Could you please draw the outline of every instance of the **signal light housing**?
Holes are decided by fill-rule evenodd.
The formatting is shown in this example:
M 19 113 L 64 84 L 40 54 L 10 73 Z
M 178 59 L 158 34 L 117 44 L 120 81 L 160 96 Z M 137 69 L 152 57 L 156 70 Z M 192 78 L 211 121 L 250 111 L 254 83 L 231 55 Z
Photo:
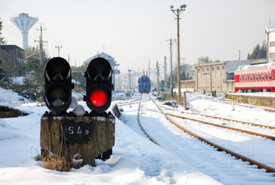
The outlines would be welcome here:
M 102 112 L 108 109 L 111 103 L 112 99 L 112 87 L 113 89 L 112 80 L 112 69 L 108 61 L 102 57 L 98 57 L 98 58 L 93 59 L 89 64 L 85 73 L 86 81 L 86 97 L 84 97 L 84 101 L 85 100 L 87 105 L 92 111 L 101 112 Z
M 58 114 L 65 113 L 66 111 L 69 107 L 71 103 L 71 89 L 73 89 L 73 85 L 71 82 L 71 69 L 69 63 L 64 59 L 60 57 L 57 57 L 50 59 L 46 66 L 44 74 L 45 82 L 45 101 L 48 108 L 53 111 L 54 114 Z

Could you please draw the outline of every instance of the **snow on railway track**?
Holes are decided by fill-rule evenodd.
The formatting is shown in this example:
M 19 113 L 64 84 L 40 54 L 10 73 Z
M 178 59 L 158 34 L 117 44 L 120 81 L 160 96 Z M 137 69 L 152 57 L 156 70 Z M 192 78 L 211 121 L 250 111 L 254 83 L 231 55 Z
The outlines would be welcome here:
M 182 132 L 178 128 L 167 121 L 165 117 L 156 112 L 149 111 L 145 109 L 141 109 L 140 114 L 140 120 L 145 130 L 158 142 L 160 146 L 174 154 L 198 169 L 199 170 L 224 184 L 273 184 L 275 181 L 273 174 L 266 173 L 262 170 L 258 169 L 254 166 L 250 166 L 246 163 L 231 157 L 223 152 L 219 152 L 214 148 Z M 205 134 L 204 132 L 204 137 L 218 141 L 223 145 L 228 145 L 228 143 L 237 143 L 234 147 L 238 146 L 238 143 L 245 143 L 252 138 L 252 142 L 256 136 L 246 136 L 242 133 L 236 136 L 236 131 L 233 131 L 226 134 L 218 129 L 210 132 L 221 133 L 217 135 Z M 195 124 L 189 121 L 176 118 L 179 123 L 185 126 Z M 197 132 L 201 132 L 210 129 L 201 125 L 197 125 L 193 128 L 197 128 Z M 153 102 L 142 102 L 143 106 L 148 105 L 152 108 Z M 272 148 L 274 145 L 274 141 L 269 140 Z M 135 130 L 141 131 L 135 125 Z M 264 142 L 264 146 L 268 146 L 268 143 Z M 268 139 L 259 139 L 263 141 Z M 226 138 L 221 137 L 226 135 Z M 234 139 L 232 141 L 228 138 Z
M 209 119 L 209 115 L 207 119 L 202 115 L 191 116 L 188 113 L 188 116 L 184 115 L 186 113 L 176 114 L 175 115 L 175 111 L 166 111 L 165 114 L 169 116 L 178 118 L 185 119 L 210 125 L 223 128 L 228 129 L 234 130 L 246 133 L 253 135 L 260 136 L 268 139 L 275 140 L 275 130 L 271 129 L 261 128 L 255 128 L 255 126 L 243 125 L 243 123 L 237 125 L 233 123 L 233 124 L 229 122 L 225 122 L 229 120 L 223 121 L 213 117 Z M 150 109 L 153 111 L 157 111 L 158 110 L 154 110 Z M 226 125 L 231 125 L 229 126 Z M 263 133 L 260 132 L 265 132 Z

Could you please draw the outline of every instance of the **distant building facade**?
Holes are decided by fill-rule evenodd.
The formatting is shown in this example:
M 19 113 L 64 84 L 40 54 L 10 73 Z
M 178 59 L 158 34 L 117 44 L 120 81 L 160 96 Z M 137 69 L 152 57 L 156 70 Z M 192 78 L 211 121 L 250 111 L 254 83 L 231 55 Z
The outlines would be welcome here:
M 265 33 L 266 31 L 267 37 L 267 61 L 270 62 L 275 62 L 275 27 L 269 27 L 271 28 L 266 28 Z
M 200 64 L 195 65 L 195 91 L 198 92 L 205 92 L 209 93 L 215 91 L 220 93 L 227 92 L 234 92 L 234 72 L 239 66 L 244 65 L 249 65 L 251 64 L 251 60 L 237 60 L 235 61 L 229 61 L 219 62 Z
M 1 68 L 5 71 L 7 75 L 11 77 L 14 76 L 20 76 L 22 73 L 22 68 L 21 70 L 22 64 L 26 63 L 25 58 L 25 51 L 21 48 L 15 45 L 0 45 L 0 59 L 2 62 Z
M 180 82 L 181 92 L 183 96 L 183 92 L 185 91 L 190 92 L 194 92 L 195 88 L 195 80 L 181 80 Z M 178 88 L 176 83 L 174 90 L 173 88 L 173 92 L 177 94 L 178 92 Z

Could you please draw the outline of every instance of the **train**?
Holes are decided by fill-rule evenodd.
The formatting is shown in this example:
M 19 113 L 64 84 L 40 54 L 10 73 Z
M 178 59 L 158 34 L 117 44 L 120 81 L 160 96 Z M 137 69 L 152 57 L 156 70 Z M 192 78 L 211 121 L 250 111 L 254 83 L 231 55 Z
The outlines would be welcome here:
M 235 92 L 275 92 L 275 63 L 266 63 L 268 64 L 252 65 L 247 65 L 241 66 L 234 72 L 235 86 Z
M 149 93 L 150 91 L 150 87 L 151 89 L 150 85 L 151 83 L 149 77 L 145 75 L 141 76 L 138 80 L 138 85 L 140 94 L 141 93 Z

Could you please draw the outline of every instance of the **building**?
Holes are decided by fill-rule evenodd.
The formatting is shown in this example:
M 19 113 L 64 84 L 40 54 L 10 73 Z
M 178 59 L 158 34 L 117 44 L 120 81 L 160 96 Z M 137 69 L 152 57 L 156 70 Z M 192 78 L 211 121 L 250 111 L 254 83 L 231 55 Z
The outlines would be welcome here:
M 195 88 L 195 80 L 181 80 L 180 83 L 181 88 L 181 92 L 182 96 L 184 91 L 190 92 L 194 92 Z M 173 91 L 174 92 L 177 94 L 178 93 L 177 84 L 176 85 L 176 86 Z
M 118 69 L 114 69 L 118 66 L 120 65 L 118 64 L 117 63 L 114 58 L 107 54 L 103 52 L 100 53 L 98 53 L 94 56 L 88 59 L 83 63 L 88 64 L 89 64 L 91 60 L 95 59 L 93 58 L 101 57 L 107 60 L 110 64 L 112 68 L 113 73 L 112 78 L 112 82 L 114 86 L 114 91 L 115 89 L 115 74 L 120 74 L 120 71 Z
M 265 33 L 266 31 L 267 37 L 267 61 L 270 62 L 275 62 L 275 27 L 269 27 L 271 28 L 266 28 Z
M 25 51 L 21 48 L 15 45 L 0 45 L 0 59 L 2 62 L 1 68 L 6 72 L 7 76 L 13 77 L 14 76 L 19 76 L 22 74 L 22 70 L 21 67 L 23 63 L 26 63 L 25 58 Z
M 229 61 L 219 62 L 200 64 L 195 65 L 195 91 L 198 92 L 211 92 L 215 91 L 220 93 L 227 92 L 234 92 L 234 72 L 239 66 L 244 65 L 249 65 L 251 64 L 251 60 L 237 60 L 233 61 Z
M 27 56 L 26 60 L 29 61 L 29 59 L 31 59 L 35 60 L 40 61 L 40 55 L 38 54 L 32 54 L 31 56 Z

